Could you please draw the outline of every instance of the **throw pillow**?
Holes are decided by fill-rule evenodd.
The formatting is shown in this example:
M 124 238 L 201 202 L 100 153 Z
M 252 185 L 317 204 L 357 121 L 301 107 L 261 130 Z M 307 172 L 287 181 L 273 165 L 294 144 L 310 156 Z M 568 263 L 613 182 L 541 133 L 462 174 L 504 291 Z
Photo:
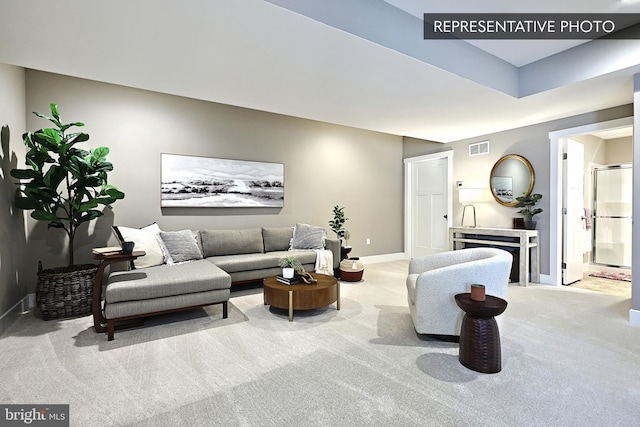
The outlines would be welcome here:
M 159 235 L 163 244 L 167 251 L 168 255 L 167 264 L 173 264 L 202 259 L 202 254 L 198 246 L 194 233 L 190 230 L 179 230 L 181 231 L 160 232 Z
M 325 249 L 325 243 L 326 233 L 325 228 L 313 226 L 306 224 L 301 224 L 297 223 L 294 228 L 293 233 L 293 237 L 291 243 L 290 250 L 321 249 Z
M 154 223 L 142 228 L 133 228 L 121 226 L 112 226 L 114 233 L 120 244 L 125 241 L 133 241 L 135 244 L 134 251 L 139 250 L 145 251 L 146 255 L 136 259 L 133 263 L 133 268 L 143 268 L 164 264 L 164 257 L 160 246 L 157 240 L 157 236 L 161 230 L 157 224 Z

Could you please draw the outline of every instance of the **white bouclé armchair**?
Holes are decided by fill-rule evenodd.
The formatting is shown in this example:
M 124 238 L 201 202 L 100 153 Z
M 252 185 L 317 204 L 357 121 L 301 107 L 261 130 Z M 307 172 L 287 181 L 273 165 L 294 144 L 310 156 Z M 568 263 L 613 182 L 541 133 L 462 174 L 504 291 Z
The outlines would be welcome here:
M 409 308 L 416 331 L 420 334 L 426 334 L 459 336 L 462 319 L 464 314 L 455 302 L 454 296 L 459 293 L 470 292 L 470 284 L 483 284 L 487 294 L 505 299 L 513 258 L 510 253 L 501 249 L 484 247 L 464 249 L 440 253 L 412 260 L 409 265 L 409 274 L 406 281 Z

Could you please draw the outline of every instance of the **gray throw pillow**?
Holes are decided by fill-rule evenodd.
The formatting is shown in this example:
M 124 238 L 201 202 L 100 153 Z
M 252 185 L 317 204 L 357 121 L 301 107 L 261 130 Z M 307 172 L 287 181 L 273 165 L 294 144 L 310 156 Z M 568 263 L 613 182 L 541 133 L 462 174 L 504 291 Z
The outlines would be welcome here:
M 306 224 L 302 224 L 296 223 L 293 233 L 293 238 L 291 243 L 290 250 L 319 249 L 325 249 L 325 244 L 326 233 L 325 228 L 313 226 Z
M 159 234 L 168 254 L 169 259 L 167 260 L 167 264 L 184 262 L 194 260 L 202 259 L 202 254 L 198 246 L 194 233 L 190 230 L 183 230 L 179 231 L 161 232 Z

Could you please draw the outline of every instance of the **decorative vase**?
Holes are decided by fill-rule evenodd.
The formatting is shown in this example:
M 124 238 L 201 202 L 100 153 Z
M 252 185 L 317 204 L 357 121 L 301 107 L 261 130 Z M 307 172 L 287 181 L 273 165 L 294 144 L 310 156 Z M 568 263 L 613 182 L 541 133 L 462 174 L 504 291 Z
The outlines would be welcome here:
M 531 230 L 535 230 L 536 229 L 537 221 L 529 221 L 525 220 L 524 223 L 525 229 Z
M 513 229 L 523 229 L 525 228 L 524 223 L 524 218 L 513 218 Z
M 286 278 L 290 279 L 294 277 L 295 271 L 293 268 L 283 268 L 282 271 L 283 277 Z

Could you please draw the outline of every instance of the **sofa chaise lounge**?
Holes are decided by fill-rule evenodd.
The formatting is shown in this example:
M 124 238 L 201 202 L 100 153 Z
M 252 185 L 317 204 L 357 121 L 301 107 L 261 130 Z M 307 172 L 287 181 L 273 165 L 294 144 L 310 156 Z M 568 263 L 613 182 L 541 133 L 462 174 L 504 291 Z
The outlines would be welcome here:
M 268 227 L 233 230 L 202 230 L 196 233 L 186 230 L 175 232 L 162 232 L 154 223 L 148 231 L 154 238 L 139 238 L 135 229 L 117 228 L 116 233 L 120 239 L 129 240 L 138 237 L 135 247 L 148 253 L 133 263 L 135 268 L 124 271 L 110 271 L 104 281 L 106 285 L 93 291 L 101 293 L 100 313 L 93 313 L 107 324 L 108 340 L 114 340 L 115 322 L 139 318 L 179 310 L 185 310 L 216 304 L 223 304 L 223 318 L 227 317 L 231 285 L 257 281 L 280 273 L 279 260 L 286 256 L 295 256 L 307 271 L 314 271 L 318 265 L 328 274 L 340 262 L 340 240 L 327 238 L 324 229 L 296 223 L 296 227 Z M 151 260 L 161 252 L 162 262 Z M 158 243 L 159 249 L 155 247 L 154 241 Z

